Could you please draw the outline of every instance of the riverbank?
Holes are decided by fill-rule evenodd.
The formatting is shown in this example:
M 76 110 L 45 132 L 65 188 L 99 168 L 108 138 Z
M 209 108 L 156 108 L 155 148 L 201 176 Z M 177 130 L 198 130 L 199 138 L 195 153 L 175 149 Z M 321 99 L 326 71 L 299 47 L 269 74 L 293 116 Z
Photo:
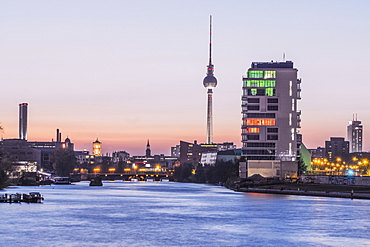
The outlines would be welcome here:
M 255 185 L 248 187 L 240 187 L 233 190 L 240 192 L 255 193 L 281 194 L 292 195 L 315 196 L 328 197 L 349 198 L 354 199 L 370 199 L 370 186 L 339 185 L 325 184 L 315 184 L 293 183 L 284 183 L 280 184 Z

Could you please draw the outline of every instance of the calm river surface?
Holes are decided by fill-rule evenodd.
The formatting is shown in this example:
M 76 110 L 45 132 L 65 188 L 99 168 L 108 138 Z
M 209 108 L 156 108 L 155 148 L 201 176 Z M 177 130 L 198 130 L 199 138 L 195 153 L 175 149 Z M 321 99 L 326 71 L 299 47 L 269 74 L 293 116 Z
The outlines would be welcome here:
M 7 193 L 38 191 L 46 198 L 43 204 L 0 204 L 0 246 L 370 246 L 370 201 L 330 198 L 278 195 L 236 193 L 225 188 L 201 184 L 191 184 L 160 182 L 105 182 L 103 187 L 90 187 L 88 182 L 81 182 L 74 185 L 56 185 L 37 187 L 14 187 L 0 192 Z

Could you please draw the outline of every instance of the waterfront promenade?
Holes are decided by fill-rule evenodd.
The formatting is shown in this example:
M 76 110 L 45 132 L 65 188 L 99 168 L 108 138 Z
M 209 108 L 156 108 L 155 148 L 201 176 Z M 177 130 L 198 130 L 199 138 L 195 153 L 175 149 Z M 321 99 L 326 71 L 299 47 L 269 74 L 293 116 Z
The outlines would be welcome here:
M 357 199 L 370 199 L 370 186 L 341 185 L 323 184 L 292 183 L 286 183 L 282 184 L 256 185 L 252 187 L 243 187 L 234 190 L 239 192 L 260 193 L 276 194 L 297 195 L 309 196 L 332 197 L 344 198 Z

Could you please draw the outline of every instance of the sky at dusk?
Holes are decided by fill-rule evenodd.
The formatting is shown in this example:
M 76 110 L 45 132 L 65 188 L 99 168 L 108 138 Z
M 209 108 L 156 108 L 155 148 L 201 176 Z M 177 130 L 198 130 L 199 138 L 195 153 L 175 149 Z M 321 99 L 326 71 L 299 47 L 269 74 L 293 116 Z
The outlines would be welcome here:
M 308 148 L 322 146 L 331 136 L 345 137 L 347 124 L 356 112 L 364 127 L 364 151 L 370 151 L 370 118 L 369 110 L 370 72 L 370 1 L 331 1 L 248 1 L 189 0 L 185 1 L 145 0 L 128 1 L 120 0 L 61 0 L 0 0 L 0 122 L 4 129 L 3 138 L 18 138 L 18 104 L 24 102 L 29 103 L 28 141 L 51 141 L 58 127 L 64 138 L 69 137 L 75 144 L 75 150 L 91 150 L 93 141 L 98 137 L 103 143 L 103 153 L 124 150 L 133 155 L 144 155 L 146 143 L 150 139 L 152 154 L 170 154 L 170 147 L 179 144 L 179 140 L 206 142 L 206 113 L 207 91 L 202 84 L 208 62 L 209 28 L 209 15 L 213 15 L 213 63 L 218 84 L 213 93 L 214 142 L 231 141 L 241 147 L 241 111 L 242 77 L 253 61 L 282 61 L 284 52 L 287 60 L 292 60 L 302 79 L 302 99 L 299 103 L 299 108 L 302 112 L 302 127 L 303 141 Z

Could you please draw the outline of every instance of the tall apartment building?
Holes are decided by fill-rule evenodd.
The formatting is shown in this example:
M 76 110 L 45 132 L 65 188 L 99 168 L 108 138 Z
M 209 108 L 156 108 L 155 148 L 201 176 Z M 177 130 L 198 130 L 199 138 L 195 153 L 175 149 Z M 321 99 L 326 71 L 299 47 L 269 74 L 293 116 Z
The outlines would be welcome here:
M 347 139 L 349 142 L 349 152 L 351 153 L 358 152 L 362 152 L 362 136 L 363 126 L 361 125 L 361 121 L 359 121 L 356 119 L 357 120 L 350 121 L 348 126 L 347 127 Z
M 301 112 L 297 110 L 297 101 L 301 99 L 300 94 L 301 90 L 300 88 L 301 80 L 297 78 L 297 69 L 293 67 L 293 61 L 285 61 L 283 62 L 253 62 L 247 72 L 243 79 L 242 114 L 242 151 L 245 162 L 242 162 L 240 167 L 241 177 L 248 177 L 254 174 L 259 174 L 266 177 L 279 177 L 283 178 L 297 171 L 297 163 L 301 141 L 301 135 L 297 133 L 300 126 L 300 116 Z

